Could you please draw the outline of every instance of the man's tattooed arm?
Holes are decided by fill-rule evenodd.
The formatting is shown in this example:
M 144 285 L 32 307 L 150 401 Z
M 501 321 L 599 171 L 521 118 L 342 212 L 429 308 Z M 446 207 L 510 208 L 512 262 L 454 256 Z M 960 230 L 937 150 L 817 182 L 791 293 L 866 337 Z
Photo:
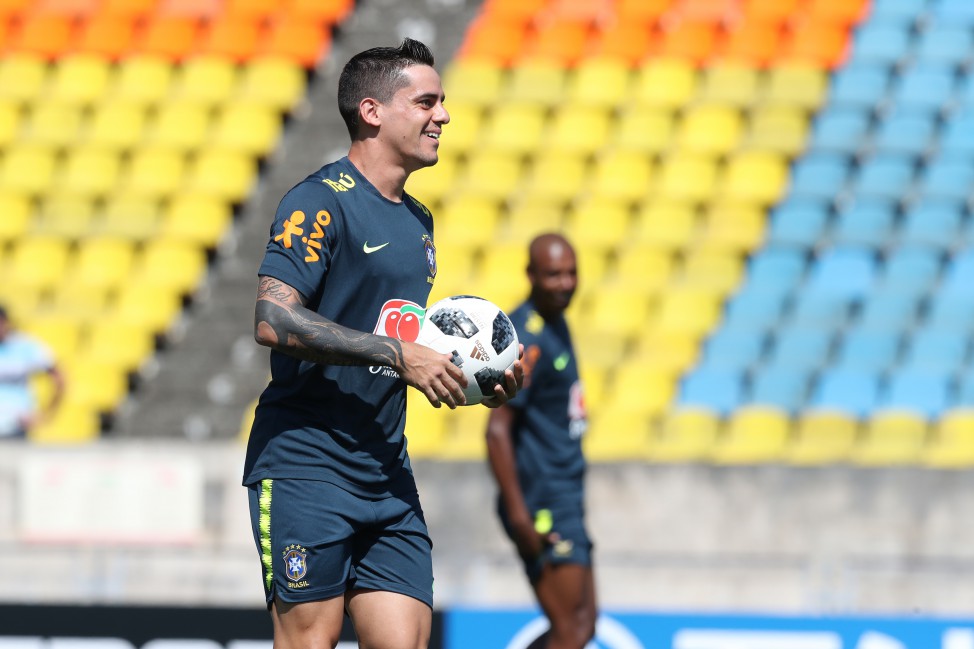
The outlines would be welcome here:
M 266 276 L 260 276 L 255 313 L 255 338 L 258 343 L 299 358 L 323 364 L 364 366 L 379 365 L 400 368 L 402 361 L 402 348 L 399 340 L 357 331 L 337 324 L 306 308 L 305 299 L 298 291 L 280 280 Z

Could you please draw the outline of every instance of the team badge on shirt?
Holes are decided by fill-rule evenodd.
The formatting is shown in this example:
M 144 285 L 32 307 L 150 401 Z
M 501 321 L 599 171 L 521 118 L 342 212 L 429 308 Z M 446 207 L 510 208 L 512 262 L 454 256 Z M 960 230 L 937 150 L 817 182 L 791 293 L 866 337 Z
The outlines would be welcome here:
M 288 582 L 288 587 L 293 588 L 302 588 L 306 587 L 310 584 L 304 580 L 308 570 L 307 561 L 307 551 L 303 546 L 293 544 L 286 547 L 283 554 L 285 572 Z
M 431 237 L 427 234 L 423 235 L 424 248 L 430 273 L 430 279 L 435 278 L 437 271 L 436 250 Z

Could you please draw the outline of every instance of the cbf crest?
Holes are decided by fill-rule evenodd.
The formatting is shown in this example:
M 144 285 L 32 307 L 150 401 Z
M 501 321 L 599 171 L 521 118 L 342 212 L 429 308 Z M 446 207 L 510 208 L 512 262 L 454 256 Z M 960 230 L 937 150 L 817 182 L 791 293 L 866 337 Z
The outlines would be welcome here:
M 437 271 L 436 250 L 431 237 L 427 234 L 423 234 L 424 249 L 431 279 L 435 278 Z
M 303 588 L 309 586 L 308 582 L 304 579 L 308 571 L 307 558 L 307 551 L 304 547 L 294 544 L 285 547 L 283 554 L 285 574 L 290 588 Z

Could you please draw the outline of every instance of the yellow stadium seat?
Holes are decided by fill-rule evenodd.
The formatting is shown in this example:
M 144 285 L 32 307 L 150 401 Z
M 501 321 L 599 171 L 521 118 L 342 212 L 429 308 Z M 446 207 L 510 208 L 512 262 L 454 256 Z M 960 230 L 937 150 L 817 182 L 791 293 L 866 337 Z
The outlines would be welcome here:
M 891 409 L 875 412 L 864 424 L 864 436 L 858 445 L 854 447 L 851 456 L 852 463 L 862 466 L 886 466 L 918 463 L 927 435 L 927 422 L 920 416 L 912 412 Z
M 534 199 L 568 201 L 578 193 L 580 188 L 584 187 L 588 178 L 589 168 L 585 156 L 568 154 L 563 152 L 541 151 L 529 166 L 521 196 L 527 199 Z
M 596 160 L 594 167 L 594 176 L 590 184 L 585 184 L 584 189 L 597 197 L 634 202 L 641 200 L 650 193 L 654 174 L 652 158 L 643 152 L 621 149 L 615 149 L 600 155 Z
M 107 90 L 111 76 L 111 62 L 105 58 L 93 55 L 71 54 L 56 63 L 44 93 L 45 100 L 77 106 L 88 106 L 100 100 Z
M 716 62 L 703 70 L 695 101 L 704 104 L 721 104 L 740 109 L 748 109 L 754 102 L 759 91 L 760 71 L 754 67 L 733 62 Z
M 503 200 L 516 190 L 522 178 L 522 162 L 515 156 L 497 151 L 484 151 L 471 156 L 457 181 L 457 190 L 497 200 Z
M 641 107 L 677 109 L 687 105 L 697 91 L 697 74 L 692 64 L 683 60 L 668 58 L 651 59 L 640 68 L 634 77 L 631 100 Z
M 83 359 L 76 357 L 64 364 L 65 376 L 65 390 L 64 403 L 90 407 L 98 412 L 107 413 L 114 412 L 128 395 L 128 383 L 126 375 L 113 366 L 95 359 Z
M 704 202 L 713 195 L 717 185 L 717 162 L 713 159 L 702 155 L 679 151 L 663 159 L 655 193 L 661 198 L 679 201 Z
M 656 293 L 667 285 L 672 275 L 674 266 L 674 254 L 643 242 L 620 246 L 618 250 L 613 281 L 635 287 L 651 293 Z
M 601 252 L 621 246 L 628 241 L 632 220 L 631 209 L 624 202 L 606 197 L 594 197 L 577 201 L 569 211 L 566 227 L 566 233 L 570 241 L 575 242 L 576 246 L 582 250 L 591 249 Z
M 507 244 L 521 245 L 526 248 L 533 237 L 544 232 L 559 232 L 563 229 L 565 218 L 563 204 L 555 199 L 524 194 L 522 198 L 510 206 L 505 213 L 505 217 L 496 231 L 496 239 Z
M 100 418 L 98 412 L 93 408 L 79 404 L 61 403 L 50 419 L 43 419 L 34 427 L 29 430 L 27 438 L 32 445 L 64 445 L 89 443 L 97 439 L 100 434 Z
M 82 197 L 98 199 L 111 192 L 117 185 L 121 166 L 119 155 L 113 151 L 102 148 L 86 147 L 79 147 L 68 151 L 58 174 L 59 180 L 59 190 Z
M 179 241 L 159 239 L 146 243 L 137 258 L 129 280 L 146 288 L 158 289 L 184 294 L 191 293 L 199 286 L 207 271 L 207 259 L 203 248 Z
M 256 104 L 231 103 L 220 112 L 215 119 L 212 134 L 206 146 L 229 149 L 261 157 L 267 156 L 277 145 L 283 130 L 282 122 L 275 109 Z
M 189 59 L 179 68 L 172 82 L 170 95 L 172 99 L 212 106 L 225 104 L 231 99 L 237 83 L 237 66 L 231 60 L 216 56 L 199 56 Z
M 503 91 L 505 100 L 514 103 L 531 103 L 551 107 L 561 105 L 565 98 L 567 81 L 567 73 L 564 67 L 549 59 L 539 58 L 534 58 L 522 62 L 511 69 L 509 77 Z
M 144 141 L 147 147 L 162 150 L 170 150 L 180 153 L 192 152 L 202 148 L 210 135 L 211 119 L 211 112 L 208 106 L 188 101 L 172 101 L 162 105 L 156 110 L 152 119 L 146 127 Z
M 721 427 L 720 419 L 714 412 L 701 408 L 679 408 L 664 415 L 660 422 L 656 436 L 650 443 L 650 460 L 659 463 L 675 463 L 700 462 L 707 458 L 718 437 Z
M 69 273 L 60 283 L 53 287 L 38 313 L 55 315 L 72 319 L 80 323 L 86 323 L 106 317 L 108 309 L 114 294 L 114 287 L 94 285 L 81 283 L 73 273 Z M 72 269 L 76 262 L 77 252 L 69 262 Z
M 600 108 L 569 104 L 556 111 L 552 117 L 543 139 L 543 145 L 546 150 L 580 154 L 590 154 L 602 148 L 609 135 L 611 124 L 611 114 Z
M 734 156 L 730 159 L 718 183 L 718 193 L 723 198 L 732 200 L 752 202 L 764 205 L 769 205 L 777 201 L 783 194 L 788 182 L 789 171 L 786 161 L 779 155 L 768 152 L 756 151 L 745 151 Z
M 582 287 L 591 286 L 595 291 L 598 286 L 604 286 L 610 264 L 610 258 L 614 253 L 612 249 L 595 246 L 580 244 L 575 246 L 576 250 L 576 259 Z
M 793 107 L 772 105 L 758 108 L 752 112 L 742 146 L 746 150 L 753 150 L 791 157 L 798 154 L 804 150 L 808 135 L 808 120 L 802 111 Z
M 114 288 L 121 286 L 129 277 L 136 255 L 135 245 L 129 240 L 118 236 L 90 236 L 81 242 L 72 264 L 70 282 L 75 285 Z
M 51 350 L 56 362 L 74 356 L 78 351 L 82 337 L 82 326 L 77 320 L 60 314 L 51 314 L 47 315 L 36 315 L 23 323 L 20 327 L 22 331 L 39 339 Z
M 306 72 L 299 64 L 283 57 L 262 57 L 252 60 L 241 68 L 237 85 L 234 91 L 233 101 L 259 104 L 284 112 L 292 110 L 304 98 L 307 85 Z
M 132 322 L 118 322 L 105 319 L 92 322 L 86 334 L 83 356 L 88 359 L 96 360 L 114 368 L 119 372 L 126 374 L 137 372 L 155 352 L 155 338 L 153 332 L 144 327 Z
M 754 203 L 726 202 L 716 201 L 707 205 L 703 215 L 701 228 L 696 240 L 697 249 L 704 250 L 727 251 L 741 253 L 750 253 L 763 243 L 767 229 L 767 216 L 763 208 Z
M 712 449 L 711 460 L 718 464 L 757 464 L 777 461 L 781 459 L 789 436 L 790 423 L 787 414 L 773 407 L 755 406 L 744 406 L 730 415 L 725 428 L 725 433 Z
M 481 406 L 463 406 L 452 411 L 442 407 L 438 413 L 444 420 L 444 426 L 445 432 L 436 454 L 435 459 L 453 461 L 483 461 L 486 457 L 486 427 L 489 410 Z
M 523 154 L 535 151 L 539 146 L 546 121 L 545 111 L 541 106 L 529 104 L 506 104 L 494 108 L 482 127 L 481 144 L 489 149 L 512 154 Z
M 456 155 L 465 154 L 478 144 L 484 119 L 484 110 L 478 105 L 474 103 L 450 100 L 447 108 L 450 118 L 450 122 L 444 125 L 441 140 L 444 149 Z
M 828 74 L 826 70 L 815 66 L 795 63 L 772 66 L 769 70 L 759 96 L 759 103 L 767 105 L 781 105 L 811 110 L 818 108 L 826 97 L 828 85 Z
M 445 199 L 442 208 L 435 214 L 436 224 L 435 234 L 438 255 L 447 250 L 451 252 L 462 253 L 467 259 L 472 261 L 473 253 L 476 247 L 491 239 L 496 231 L 501 217 L 499 205 L 496 201 L 482 195 L 457 192 L 451 192 Z M 440 241 L 446 242 L 442 247 Z
M 226 202 L 212 196 L 181 193 L 171 200 L 163 211 L 158 236 L 165 239 L 182 241 L 194 246 L 213 250 L 229 232 L 233 219 L 232 207 Z
M 624 111 L 613 125 L 608 145 L 616 149 L 633 151 L 645 154 L 661 154 L 669 149 L 674 138 L 675 120 L 673 113 L 668 108 L 642 108 Z
M 440 152 L 438 164 L 420 169 L 410 175 L 406 188 L 407 192 L 429 207 L 442 200 L 451 189 L 462 165 L 457 156 Z
M 606 388 L 606 376 L 608 372 L 605 366 L 598 363 L 576 345 L 576 351 L 580 365 L 580 380 L 583 386 L 586 407 L 590 412 L 602 410 Z
M 635 222 L 634 243 L 644 244 L 668 251 L 677 251 L 687 248 L 694 239 L 698 228 L 698 219 L 694 206 L 688 202 L 669 199 L 664 200 L 656 199 L 645 203 L 640 209 Z
M 0 60 L 0 99 L 11 101 L 21 104 L 31 103 L 36 99 L 40 97 L 48 79 L 50 71 L 48 63 L 40 56 L 25 53 L 7 52 Z
M 138 193 L 119 192 L 110 196 L 106 199 L 101 217 L 97 222 L 94 232 L 98 234 L 113 236 L 119 236 L 138 241 L 148 240 L 158 232 L 160 226 L 158 201 L 144 196 Z
M 853 448 L 857 441 L 859 426 L 857 421 L 845 413 L 839 411 L 819 410 L 811 410 L 798 415 L 795 427 L 795 433 L 784 454 L 784 458 L 788 463 L 802 466 L 831 464 L 848 461 Z
M 692 287 L 674 287 L 660 296 L 659 312 L 655 325 L 663 331 L 682 331 L 700 336 L 712 330 L 720 318 L 722 301 L 719 295 L 710 290 Z
M 129 151 L 142 141 L 146 122 L 146 111 L 142 106 L 132 103 L 110 101 L 94 107 L 90 118 L 84 126 L 82 140 L 86 145 L 118 151 Z
M 141 106 L 152 106 L 162 103 L 169 95 L 176 67 L 164 58 L 150 55 L 135 55 L 121 60 L 118 64 L 118 70 L 108 94 L 112 103 L 133 104 Z
M 62 238 L 50 236 L 30 236 L 19 240 L 16 244 L 4 265 L 2 274 L 5 282 L 19 287 L 23 290 L 45 290 L 54 287 L 64 276 L 71 250 L 70 242 Z
M 742 256 L 733 252 L 714 250 L 700 250 L 687 254 L 673 280 L 682 287 L 696 288 L 722 295 L 727 295 L 739 286 L 744 274 L 744 262 Z
M 650 421 L 647 417 L 611 410 L 603 410 L 597 413 L 590 414 L 588 429 L 582 439 L 583 452 L 589 463 L 607 462 L 646 461 L 650 450 Z
M 81 130 L 83 114 L 83 109 L 77 106 L 58 103 L 39 103 L 34 105 L 26 119 L 21 132 L 21 142 L 29 144 L 53 148 L 61 148 L 73 145 L 78 141 Z
M 0 260 L 2 260 L 2 252 L 5 244 L 20 238 L 27 233 L 29 224 L 31 223 L 33 210 L 29 197 L 19 193 L 0 191 L 0 213 L 3 217 L 0 221 Z
M 64 193 L 51 193 L 43 198 L 39 203 L 37 212 L 31 226 L 31 233 L 69 239 L 79 239 L 84 237 L 89 231 L 95 215 L 93 201 L 86 197 Z
M 576 104 L 611 109 L 624 104 L 630 91 L 631 71 L 629 66 L 621 59 L 609 57 L 590 57 L 582 60 L 570 75 L 568 80 L 567 99 Z
M 186 173 L 186 164 L 184 156 L 179 151 L 159 148 L 145 148 L 134 151 L 122 174 L 120 188 L 123 192 L 140 196 L 147 200 L 160 199 L 175 195 L 183 186 L 184 177 Z
M 657 369 L 675 374 L 683 373 L 697 362 L 699 354 L 698 335 L 691 332 L 651 329 L 639 337 L 630 358 L 631 362 L 636 363 L 651 369 Z
M 922 463 L 926 466 L 941 469 L 962 469 L 974 466 L 974 409 L 966 406 L 947 410 L 936 423 L 933 428 L 933 435 L 922 451 L 921 456 Z
M 483 106 L 492 105 L 500 95 L 502 89 L 505 82 L 505 70 L 497 64 L 480 59 L 456 59 L 448 66 L 443 75 L 443 85 L 445 94 L 449 102 L 457 101 Z
M 417 390 L 409 389 L 407 393 L 407 402 L 405 434 L 407 441 L 407 450 L 411 459 L 427 459 L 435 457 L 443 440 L 445 431 L 442 410 L 434 408 L 425 396 Z
M 0 150 L 4 149 L 16 139 L 20 131 L 21 123 L 21 108 L 11 101 L 4 101 L 0 100 Z
M 661 368 L 648 368 L 632 361 L 624 361 L 620 366 L 612 368 L 603 405 L 604 409 L 656 418 L 666 412 L 670 406 L 676 393 L 676 374 Z
M 158 335 L 163 335 L 172 327 L 182 308 L 181 296 L 175 291 L 156 290 L 150 291 L 143 285 L 134 282 L 130 282 L 121 288 L 110 310 L 110 319 L 117 322 L 137 324 Z
M 224 150 L 204 151 L 196 156 L 187 174 L 184 190 L 212 195 L 234 203 L 243 202 L 253 189 L 257 174 L 257 162 L 249 156 Z
M 653 301 L 652 297 L 632 291 L 629 287 L 608 285 L 599 290 L 590 293 L 591 300 L 586 303 L 579 323 L 584 334 L 598 338 L 633 338 L 646 327 L 652 312 Z
M 715 104 L 697 106 L 689 108 L 679 124 L 676 137 L 676 145 L 682 153 L 700 154 L 706 156 L 727 154 L 737 147 L 743 135 L 743 121 L 738 110 L 732 107 Z
M 504 242 L 486 246 L 483 250 L 477 271 L 478 275 L 494 275 L 500 277 L 505 282 L 517 285 L 517 278 L 523 277 L 528 259 L 527 247 L 524 242 Z

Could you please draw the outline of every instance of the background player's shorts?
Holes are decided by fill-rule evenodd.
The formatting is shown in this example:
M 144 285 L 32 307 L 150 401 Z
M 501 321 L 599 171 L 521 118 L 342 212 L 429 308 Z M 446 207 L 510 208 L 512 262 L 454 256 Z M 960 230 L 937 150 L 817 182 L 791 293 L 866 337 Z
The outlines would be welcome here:
M 540 509 L 548 509 L 551 513 L 551 531 L 557 533 L 560 539 L 557 543 L 547 546 L 538 558 L 531 560 L 523 560 L 525 572 L 533 584 L 539 578 L 545 564 L 576 564 L 591 566 L 593 545 L 584 525 L 584 512 L 581 505 L 570 503 L 554 504 L 544 507 L 532 507 L 529 502 L 529 507 L 535 517 Z M 505 531 L 510 539 L 514 540 L 513 530 L 505 511 L 498 502 L 498 512 Z
M 417 494 L 374 499 L 358 497 L 331 483 L 311 480 L 278 479 L 265 481 L 249 486 L 251 521 L 262 564 L 263 580 L 268 606 L 275 597 L 287 602 L 302 602 L 329 599 L 353 589 L 369 589 L 400 593 L 422 601 L 432 608 L 432 545 Z

